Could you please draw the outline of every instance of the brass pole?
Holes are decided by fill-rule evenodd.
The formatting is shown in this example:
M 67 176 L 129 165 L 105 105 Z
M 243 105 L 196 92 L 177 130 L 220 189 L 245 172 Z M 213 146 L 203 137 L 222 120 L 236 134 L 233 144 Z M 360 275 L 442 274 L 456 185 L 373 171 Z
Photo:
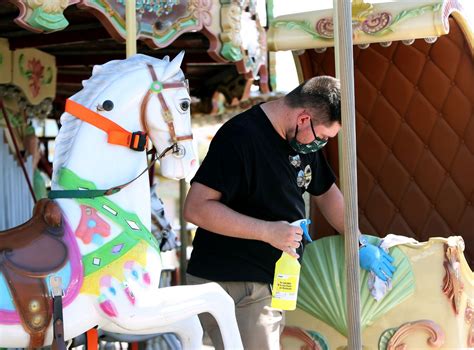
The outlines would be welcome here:
M 137 29 L 136 28 L 136 4 L 135 0 L 126 0 L 126 13 L 125 17 L 126 23 L 126 58 L 131 57 L 137 53 L 137 48 L 136 39 L 137 41 L 136 33 Z
M 348 350 L 360 350 L 362 346 L 360 316 L 359 268 L 358 241 L 359 237 L 357 191 L 357 163 L 355 109 L 353 48 L 352 35 L 352 12 L 351 3 L 346 0 L 334 0 L 334 15 L 337 19 L 337 24 L 334 28 L 337 35 L 335 42 L 338 54 L 336 66 L 339 66 L 339 72 L 341 84 L 341 97 L 342 131 L 341 137 L 342 147 L 342 168 L 341 181 L 344 194 L 345 255 L 347 292 L 346 296 L 348 320 Z

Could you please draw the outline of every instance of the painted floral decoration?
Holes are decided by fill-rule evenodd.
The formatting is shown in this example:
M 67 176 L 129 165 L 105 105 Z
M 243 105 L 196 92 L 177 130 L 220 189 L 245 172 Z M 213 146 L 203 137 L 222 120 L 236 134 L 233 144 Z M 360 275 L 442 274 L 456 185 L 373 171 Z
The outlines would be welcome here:
M 32 92 L 33 97 L 36 97 L 39 93 L 41 88 L 41 84 L 43 79 L 44 67 L 38 59 L 34 58 L 28 61 L 26 74 L 29 80 L 29 85 Z

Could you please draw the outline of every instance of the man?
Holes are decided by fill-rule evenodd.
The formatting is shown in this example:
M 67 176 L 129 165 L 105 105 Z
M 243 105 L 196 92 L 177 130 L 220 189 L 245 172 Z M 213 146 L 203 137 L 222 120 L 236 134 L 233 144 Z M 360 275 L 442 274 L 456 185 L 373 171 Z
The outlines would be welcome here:
M 199 226 L 193 244 L 193 250 L 187 272 L 188 285 L 217 281 L 235 301 L 237 320 L 245 350 L 279 349 L 279 337 L 283 327 L 283 312 L 270 306 L 275 263 L 283 251 L 299 258 L 294 249 L 299 247 L 302 240 L 302 229 L 288 224 L 305 217 L 305 208 L 302 194 L 307 191 L 330 224 L 340 233 L 344 232 L 343 197 L 335 183 L 335 177 L 320 149 L 325 145 L 328 139 L 336 136 L 341 127 L 339 81 L 329 76 L 320 76 L 308 80 L 282 98 L 256 106 L 225 123 L 216 134 L 212 141 L 207 155 L 193 180 L 184 206 L 184 216 L 186 220 Z M 377 247 L 371 246 L 364 261 L 366 268 L 371 268 L 383 278 L 390 278 L 393 270 L 388 257 Z M 223 348 L 217 324 L 210 315 L 201 315 L 201 321 L 217 349 Z

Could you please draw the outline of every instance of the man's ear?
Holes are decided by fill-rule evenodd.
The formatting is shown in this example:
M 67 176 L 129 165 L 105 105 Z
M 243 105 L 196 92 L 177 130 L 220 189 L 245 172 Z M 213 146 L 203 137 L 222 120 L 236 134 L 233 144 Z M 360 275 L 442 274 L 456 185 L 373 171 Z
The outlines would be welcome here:
M 305 123 L 309 123 L 311 116 L 305 112 L 304 111 L 298 115 L 297 120 L 297 125 L 304 125 Z

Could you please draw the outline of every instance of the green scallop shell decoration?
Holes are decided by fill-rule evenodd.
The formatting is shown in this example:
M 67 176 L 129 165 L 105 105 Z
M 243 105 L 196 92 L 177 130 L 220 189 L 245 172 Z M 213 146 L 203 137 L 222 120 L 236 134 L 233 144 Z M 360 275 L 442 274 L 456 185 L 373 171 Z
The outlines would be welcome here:
M 344 261 L 344 242 L 341 236 L 332 236 L 317 240 L 306 246 L 303 257 L 298 296 L 298 302 L 297 307 L 305 311 L 311 315 L 331 326 L 347 338 L 346 283 Z M 380 301 L 376 301 L 371 295 L 367 285 L 369 272 L 361 269 L 360 273 L 361 303 L 361 326 L 363 330 L 384 314 L 402 302 L 413 294 L 415 289 L 414 275 L 408 258 L 398 247 L 390 248 L 390 253 L 393 258 L 396 269 L 392 281 L 392 289 Z M 366 235 L 370 243 L 378 245 L 381 239 Z

